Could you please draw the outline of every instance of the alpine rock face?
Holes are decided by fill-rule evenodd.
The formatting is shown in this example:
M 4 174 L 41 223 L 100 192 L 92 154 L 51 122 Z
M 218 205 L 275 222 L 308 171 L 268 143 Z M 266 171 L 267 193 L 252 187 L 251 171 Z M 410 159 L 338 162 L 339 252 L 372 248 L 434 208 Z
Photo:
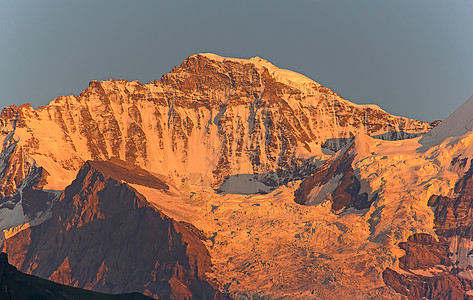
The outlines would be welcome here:
M 337 150 L 360 131 L 368 135 L 395 139 L 426 132 L 432 127 L 429 123 L 392 116 L 374 106 L 354 105 L 330 90 L 297 73 L 279 69 L 268 62 L 258 58 L 247 60 L 226 59 L 215 55 L 204 54 L 190 57 L 159 80 L 146 85 L 122 80 L 101 82 L 92 81 L 87 89 L 79 96 L 59 97 L 46 106 L 36 110 L 29 106 L 5 108 L 1 120 L 3 139 L 14 144 L 45 170 L 58 176 L 49 179 L 47 187 L 58 190 L 64 188 L 74 177 L 76 172 L 86 160 L 105 160 L 115 157 L 150 170 L 156 170 L 171 178 L 178 184 L 185 182 L 217 187 L 230 175 L 264 173 L 290 168 L 298 161 L 321 153 L 321 149 Z
M 222 295 L 207 282 L 205 273 L 210 271 L 210 257 L 206 248 L 202 241 L 204 235 L 191 224 L 173 220 L 158 210 L 128 183 L 154 189 L 165 194 L 170 192 L 170 187 L 158 178 L 146 171 L 138 168 L 131 168 L 121 161 L 115 160 L 104 162 L 87 161 L 79 172 L 76 179 L 66 188 L 53 208 L 51 218 L 40 225 L 24 229 L 4 242 L 3 251 L 11 255 L 13 264 L 29 273 L 61 283 L 108 293 L 120 293 L 139 292 L 161 299 L 186 299 L 219 299 Z
M 467 299 L 473 296 L 472 256 L 473 252 L 472 235 L 472 213 L 473 137 L 471 112 L 473 108 L 473 96 L 468 101 L 438 126 L 422 137 L 408 140 L 391 142 L 372 139 L 366 136 L 357 136 L 352 144 L 346 147 L 303 181 L 294 194 L 297 203 L 318 207 L 328 207 L 337 221 L 349 218 L 352 222 L 348 227 L 349 231 L 364 227 L 364 237 L 357 243 L 355 252 L 359 255 L 366 249 L 383 249 L 374 255 L 379 261 L 390 262 L 377 265 L 370 273 L 374 282 L 381 279 L 398 293 L 412 299 Z M 354 257 L 353 263 L 361 263 L 359 257 Z
M 399 262 L 407 249 L 428 243 L 445 243 L 438 246 L 439 265 L 456 278 L 441 248 L 455 240 L 463 248 L 467 241 L 451 234 L 437 240 L 440 230 L 449 231 L 457 215 L 435 221 L 435 211 L 456 211 L 448 204 L 459 195 L 452 192 L 469 168 L 469 152 L 456 153 L 451 143 L 441 142 L 450 121 L 422 138 L 417 136 L 439 125 L 390 115 L 374 105 L 357 105 L 304 76 L 291 71 L 280 69 L 260 58 L 242 59 L 226 58 L 211 54 L 192 55 L 159 80 L 146 84 L 122 80 L 94 81 L 78 96 L 59 97 L 46 106 L 35 109 L 28 105 L 3 108 L 0 120 L 1 149 L 0 158 L 0 227 L 2 231 L 3 251 L 7 252 L 13 265 L 22 271 L 62 283 L 109 293 L 141 292 L 156 298 L 292 297 L 307 298 L 373 297 L 395 298 L 404 293 L 405 276 L 421 276 Z M 468 143 L 461 139 L 457 150 Z M 468 283 L 461 282 L 464 295 Z M 412 235 L 426 233 L 429 237 Z
M 59 97 L 46 106 L 35 110 L 29 105 L 6 107 L 0 118 L 0 131 L 3 142 L 0 174 L 2 201 L 10 207 L 22 201 L 19 193 L 26 180 L 33 190 L 52 191 L 43 197 L 46 206 L 55 195 L 51 192 L 63 190 L 73 179 L 85 161 L 118 158 L 146 169 L 163 174 L 179 186 L 200 185 L 238 193 L 268 192 L 279 185 L 295 179 L 302 179 L 316 169 L 331 151 L 336 151 L 359 133 L 386 139 L 400 139 L 428 131 L 433 124 L 390 115 L 377 107 L 370 105 L 356 105 L 343 99 L 339 95 L 302 75 L 278 68 L 259 57 L 246 60 L 226 58 L 211 54 L 198 54 L 190 57 L 159 80 L 146 84 L 113 79 L 103 82 L 92 81 L 87 89 L 78 96 Z M 12 221 L 0 221 L 3 230 L 17 224 Z M 20 221 L 31 221 L 30 216 Z

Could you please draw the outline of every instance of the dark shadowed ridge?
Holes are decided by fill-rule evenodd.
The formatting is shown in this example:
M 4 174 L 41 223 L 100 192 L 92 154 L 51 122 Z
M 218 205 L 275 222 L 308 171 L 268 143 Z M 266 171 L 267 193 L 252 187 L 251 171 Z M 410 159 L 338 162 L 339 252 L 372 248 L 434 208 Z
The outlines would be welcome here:
M 21 300 L 25 299 L 46 300 L 52 299 L 75 300 L 83 299 L 96 300 L 140 300 L 153 299 L 138 293 L 132 293 L 113 295 L 105 294 L 72 287 L 64 285 L 20 272 L 13 266 L 8 263 L 8 258 L 6 253 L 0 253 L 0 299 L 5 300 Z

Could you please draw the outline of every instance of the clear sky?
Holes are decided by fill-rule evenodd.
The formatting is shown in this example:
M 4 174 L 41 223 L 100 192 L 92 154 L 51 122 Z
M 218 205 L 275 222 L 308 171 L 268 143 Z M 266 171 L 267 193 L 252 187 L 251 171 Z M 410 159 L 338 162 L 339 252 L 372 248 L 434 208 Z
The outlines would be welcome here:
M 90 80 L 107 80 L 112 77 L 147 82 L 158 79 L 190 55 L 201 52 L 211 52 L 224 56 L 244 58 L 259 56 L 278 66 L 300 72 L 339 93 L 346 99 L 358 103 L 373 103 L 393 114 L 425 120 L 443 119 L 469 98 L 473 93 L 473 1 L 469 0 L 355 0 L 319 0 L 185 1 L 156 1 L 86 0 L 74 1 L 0 0 L 0 106 L 29 103 L 36 107 L 47 103 L 61 95 L 78 94 L 86 88 Z

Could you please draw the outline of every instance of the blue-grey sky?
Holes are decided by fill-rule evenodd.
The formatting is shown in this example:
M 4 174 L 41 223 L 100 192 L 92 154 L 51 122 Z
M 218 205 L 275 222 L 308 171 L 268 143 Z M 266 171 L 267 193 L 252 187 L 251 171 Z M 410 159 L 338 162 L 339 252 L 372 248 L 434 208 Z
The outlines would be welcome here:
M 356 103 L 375 103 L 390 113 L 426 120 L 443 119 L 473 94 L 473 1 L 415 0 L 320 0 L 187 1 L 152 1 L 88 0 L 74 1 L 0 0 L 0 106 L 29 103 L 36 107 L 47 103 L 61 95 L 78 94 L 87 87 L 90 80 L 107 80 L 112 77 L 147 82 L 158 79 L 190 55 L 201 52 L 212 52 L 224 56 L 247 58 L 257 56 L 267 59 L 275 65 L 302 73 L 337 92 L 347 99 Z

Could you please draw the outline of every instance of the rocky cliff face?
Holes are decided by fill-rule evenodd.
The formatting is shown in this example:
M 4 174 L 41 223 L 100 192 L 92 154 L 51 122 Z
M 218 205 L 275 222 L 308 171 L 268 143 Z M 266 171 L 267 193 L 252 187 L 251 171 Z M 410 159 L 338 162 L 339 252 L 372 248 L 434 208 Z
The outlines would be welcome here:
M 0 241 L 24 227 L 40 223 L 50 217 L 50 211 L 52 204 L 58 197 L 58 192 L 42 189 L 47 182 L 48 172 L 31 158 L 23 146 L 19 145 L 19 139 L 15 136 L 16 120 L 11 125 L 11 130 L 5 137 L 3 141 L 3 150 L 0 154 L 0 226 L 1 231 L 0 235 Z M 4 109 L 2 113 L 2 117 L 13 118 L 9 109 Z
M 277 68 L 267 61 L 257 58 L 246 60 L 225 58 L 209 54 L 193 55 L 159 80 L 148 84 L 113 79 L 103 82 L 92 81 L 87 89 L 78 96 L 59 97 L 46 106 L 36 110 L 29 106 L 9 107 L 4 110 L 0 119 L 0 129 L 4 139 L 13 141 L 27 156 L 53 175 L 47 180 L 49 189 L 63 189 L 86 160 L 105 160 L 116 157 L 149 170 L 157 170 L 173 179 L 178 184 L 187 183 L 217 187 L 230 175 L 264 173 L 291 168 L 307 158 L 322 154 L 320 148 L 338 150 L 359 133 L 391 139 L 397 139 L 425 132 L 433 126 L 428 123 L 390 115 L 375 106 L 354 104 L 343 99 L 338 94 L 299 74 Z M 3 146 L 3 153 L 9 153 L 8 143 Z M 16 185 L 20 184 L 20 178 L 15 178 Z
M 471 114 L 473 103 L 473 96 L 458 110 L 430 132 L 420 138 L 393 142 L 377 140 L 361 135 L 357 136 L 350 146 L 345 147 L 304 180 L 295 192 L 295 202 L 319 208 L 329 208 L 335 224 L 349 220 L 349 228 L 366 226 L 365 235 L 355 252 L 359 255 L 365 247 L 388 248 L 392 253 L 382 255 L 387 263 L 379 277 L 388 286 L 398 293 L 412 299 L 473 299 L 472 274 L 473 262 L 471 256 L 473 252 L 472 234 L 473 154 L 473 132 Z M 359 258 L 353 258 L 353 264 L 360 263 Z M 377 253 L 372 258 L 379 257 Z
M 206 272 L 210 272 L 210 255 L 201 240 L 206 238 L 193 225 L 173 220 L 151 206 L 144 197 L 124 181 L 167 191 L 168 187 L 163 181 L 138 168 L 127 168 L 124 162 L 87 162 L 79 172 L 76 179 L 66 188 L 58 201 L 54 205 L 51 219 L 40 225 L 28 228 L 5 240 L 2 250 L 9 254 L 13 265 L 26 272 L 64 284 L 109 293 L 122 293 L 138 291 L 156 298 L 171 299 L 213 299 L 222 296 L 206 280 Z
M 386 270 L 383 277 L 387 285 L 391 286 L 399 292 L 412 298 L 420 299 L 424 297 L 430 298 L 473 299 L 472 293 L 466 293 L 473 290 L 472 262 L 473 248 L 472 238 L 473 228 L 472 210 L 473 204 L 472 198 L 473 192 L 473 164 L 470 163 L 470 167 L 457 182 L 452 192 L 453 197 L 432 195 L 428 203 L 433 208 L 434 216 L 434 228 L 439 240 L 427 235 L 415 235 L 409 238 L 407 242 L 399 245 L 406 250 L 406 255 L 400 259 L 400 268 L 406 271 L 417 270 L 422 274 L 401 275 L 392 270 Z M 467 161 L 456 156 L 452 161 L 451 166 L 466 165 Z
M 406 252 L 405 256 L 401 257 L 399 262 L 399 266 L 402 272 L 387 268 L 383 273 L 383 279 L 386 284 L 391 287 L 397 292 L 411 299 L 469 299 L 473 298 L 468 291 L 472 290 L 472 281 L 464 277 L 458 275 L 459 270 L 453 266 L 447 240 L 441 235 L 437 241 L 433 236 L 423 233 L 413 235 L 405 242 L 399 244 L 399 247 Z
M 371 141 L 367 140 L 362 134 L 356 137 L 353 141 L 338 153 L 330 158 L 318 169 L 303 180 L 294 194 L 295 202 L 304 205 L 317 205 L 322 203 L 327 200 L 331 202 L 331 207 L 334 212 L 339 212 L 344 209 L 353 208 L 357 210 L 368 209 L 378 196 L 376 192 L 370 196 L 367 192 L 360 193 L 361 186 L 359 178 L 354 174 L 354 163 L 357 156 L 364 156 L 369 150 Z

